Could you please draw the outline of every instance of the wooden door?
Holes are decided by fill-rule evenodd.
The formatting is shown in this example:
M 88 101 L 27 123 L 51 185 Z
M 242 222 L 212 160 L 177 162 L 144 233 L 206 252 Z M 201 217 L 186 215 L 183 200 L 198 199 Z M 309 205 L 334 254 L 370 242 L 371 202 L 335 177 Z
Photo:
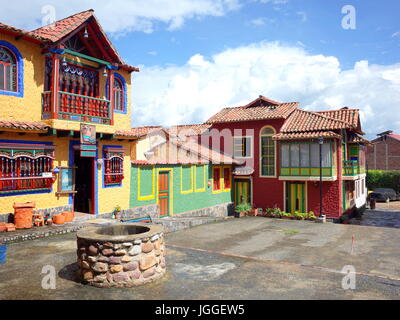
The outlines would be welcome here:
M 159 172 L 158 179 L 158 198 L 160 209 L 160 215 L 161 217 L 168 216 L 169 214 L 170 200 L 170 183 L 169 172 Z
M 306 202 L 305 183 L 303 182 L 287 182 L 286 187 L 286 211 L 291 213 L 298 212 L 304 213 L 306 210 Z
M 247 203 L 251 204 L 251 198 L 250 181 L 248 180 L 235 180 L 235 205 L 237 205 L 241 203 Z

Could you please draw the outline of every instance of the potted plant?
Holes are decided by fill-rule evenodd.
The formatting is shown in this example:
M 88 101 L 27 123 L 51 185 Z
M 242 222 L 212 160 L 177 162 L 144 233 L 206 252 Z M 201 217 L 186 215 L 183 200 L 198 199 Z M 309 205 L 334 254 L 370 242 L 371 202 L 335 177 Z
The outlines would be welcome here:
M 115 219 L 120 220 L 121 218 L 121 212 L 122 210 L 120 206 L 118 204 L 114 209 L 113 214 Z
M 315 221 L 317 218 L 315 215 L 313 211 L 309 211 L 306 216 L 306 220 L 308 220 Z
M 301 213 L 296 211 L 294 214 L 295 219 L 298 220 L 302 220 L 304 219 L 304 215 Z
M 239 218 L 245 216 L 247 211 L 251 210 L 251 205 L 248 203 L 240 203 L 235 209 L 235 217 Z
M 272 209 L 270 208 L 266 208 L 264 216 L 267 217 L 274 217 L 272 213 Z
M 258 209 L 256 208 L 251 208 L 249 212 L 248 213 L 249 216 L 256 216 L 258 211 Z
M 287 219 L 291 219 L 291 215 L 292 217 L 291 213 L 283 212 L 282 210 L 281 214 L 282 218 Z
M 276 218 L 282 218 L 282 214 L 280 213 L 282 213 L 280 209 L 278 208 L 273 208 L 272 211 L 272 215 Z

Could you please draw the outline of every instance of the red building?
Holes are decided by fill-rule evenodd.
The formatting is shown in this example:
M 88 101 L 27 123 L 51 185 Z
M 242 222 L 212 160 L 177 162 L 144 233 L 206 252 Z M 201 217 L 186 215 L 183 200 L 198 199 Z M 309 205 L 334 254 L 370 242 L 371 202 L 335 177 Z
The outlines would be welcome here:
M 378 138 L 371 141 L 371 146 L 367 150 L 367 164 L 369 170 L 400 170 L 400 134 L 394 134 L 393 131 L 386 131 L 378 134 Z
M 234 155 L 235 159 L 242 161 L 242 165 L 236 167 L 233 172 L 234 189 L 233 194 L 235 204 L 245 201 L 257 208 L 268 208 L 277 207 L 288 212 L 305 212 L 312 211 L 318 216 L 320 212 L 320 164 L 319 139 L 323 139 L 321 147 L 322 167 L 323 213 L 329 218 L 338 218 L 345 212 L 355 207 L 364 206 L 366 197 L 365 178 L 365 145 L 367 141 L 363 139 L 358 109 L 344 108 L 337 110 L 313 112 L 299 109 L 299 102 L 279 102 L 260 96 L 257 99 L 244 106 L 223 109 L 205 122 L 211 126 L 208 134 L 202 136 L 203 143 L 209 143 L 212 147 Z

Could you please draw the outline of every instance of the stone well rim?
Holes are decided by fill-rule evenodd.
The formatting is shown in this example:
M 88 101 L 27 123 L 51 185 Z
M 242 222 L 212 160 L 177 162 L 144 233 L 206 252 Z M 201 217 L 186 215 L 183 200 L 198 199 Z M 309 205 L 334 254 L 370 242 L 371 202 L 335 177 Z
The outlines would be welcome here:
M 143 223 L 120 223 L 104 226 L 94 226 L 86 227 L 82 229 L 77 232 L 77 238 L 80 239 L 99 242 L 129 242 L 140 239 L 149 238 L 164 231 L 163 226 L 159 224 Z M 145 227 L 150 229 L 145 232 L 136 234 L 124 235 L 113 235 L 101 234 L 97 232 L 100 230 L 108 227 L 111 228 L 117 226 L 130 227 L 128 226 L 137 227 Z

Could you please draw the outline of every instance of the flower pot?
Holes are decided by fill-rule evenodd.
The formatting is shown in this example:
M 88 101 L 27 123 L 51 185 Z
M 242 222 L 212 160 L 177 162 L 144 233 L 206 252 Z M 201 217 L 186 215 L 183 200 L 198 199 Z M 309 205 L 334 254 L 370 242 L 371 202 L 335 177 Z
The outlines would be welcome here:
M 33 217 L 32 212 L 34 207 L 35 209 L 35 203 L 33 202 L 28 202 L 24 203 L 14 203 L 13 207 L 14 209 L 14 220 L 15 228 L 20 229 L 25 229 L 32 228 L 32 219 Z
M 65 215 L 59 214 L 55 214 L 57 215 L 53 215 L 52 219 L 54 224 L 56 224 L 60 225 L 64 224 L 65 220 Z
M 4 232 L 8 229 L 7 228 L 5 223 L 0 223 L 0 232 Z
M 62 212 L 61 215 L 63 215 L 65 218 L 65 223 L 70 222 L 72 222 L 74 218 L 74 212 L 68 211 L 64 211 L 66 212 Z

